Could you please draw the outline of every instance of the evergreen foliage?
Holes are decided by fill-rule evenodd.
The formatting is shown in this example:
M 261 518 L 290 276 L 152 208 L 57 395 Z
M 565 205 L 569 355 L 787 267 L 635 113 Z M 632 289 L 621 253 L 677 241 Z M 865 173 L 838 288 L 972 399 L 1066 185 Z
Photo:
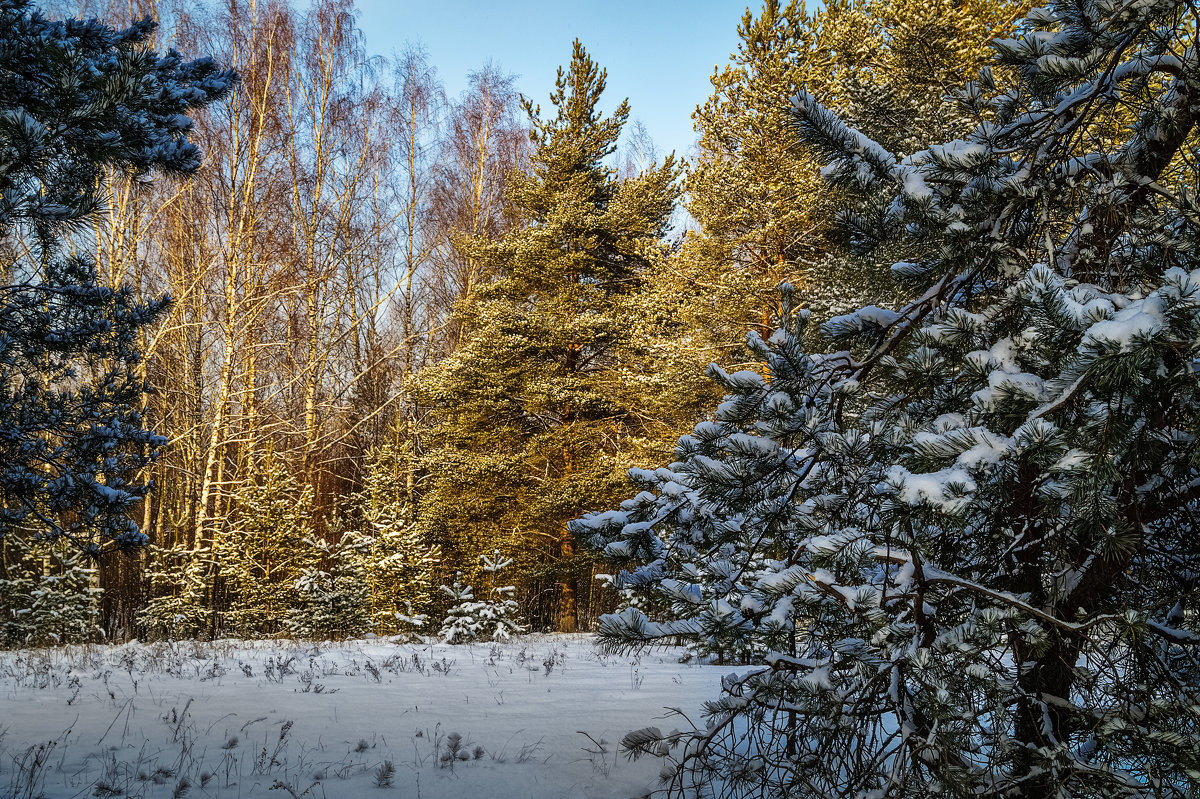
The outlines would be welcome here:
M 98 599 L 101 592 L 94 584 L 95 571 L 81 552 L 61 542 L 31 542 L 15 536 L 7 541 L 5 576 L 0 576 L 0 647 L 34 647 L 95 640 L 100 637 Z
M 222 97 L 237 79 L 207 58 L 185 63 L 175 51 L 160 56 L 145 45 L 155 25 L 147 19 L 119 31 L 94 20 L 49 21 L 26 0 L 0 1 L 0 463 L 0 579 L 5 640 L 11 642 L 79 640 L 95 633 L 95 594 L 90 567 L 75 554 L 94 559 L 109 551 L 142 546 L 147 540 L 128 515 L 149 489 L 139 474 L 165 440 L 145 427 L 139 407 L 145 387 L 138 375 L 138 332 L 159 316 L 168 300 L 139 301 L 128 288 L 101 285 L 91 260 L 64 254 L 65 244 L 105 199 L 99 192 L 101 169 L 111 166 L 141 175 L 155 171 L 188 175 L 199 167 L 199 150 L 187 140 L 191 124 L 186 114 Z
M 441 586 L 442 591 L 448 595 L 454 603 L 443 622 L 439 635 L 444 643 L 454 644 L 478 640 L 491 641 L 506 641 L 527 630 L 519 619 L 519 606 L 512 597 L 515 591 L 514 585 L 497 585 L 499 574 L 512 564 L 512 559 L 503 558 L 497 550 L 491 557 L 482 555 L 483 572 L 489 576 L 488 599 L 481 601 L 475 600 L 473 588 L 462 584 L 462 574 L 458 573 L 452 586 Z
M 0 1 L 0 46 L 4 66 L 0 80 L 0 235 L 7 238 L 22 228 L 32 229 L 43 245 L 53 241 L 65 228 L 78 223 L 103 204 L 98 178 L 103 167 L 112 166 L 145 174 L 155 171 L 187 175 L 200 166 L 200 150 L 187 138 L 192 126 L 187 113 L 222 98 L 236 82 L 236 74 L 218 69 L 210 57 L 185 62 L 175 50 L 160 56 L 145 45 L 157 25 L 147 17 L 120 31 L 93 19 L 48 20 L 29 0 Z
M 269 453 L 256 467 L 254 480 L 239 491 L 231 535 L 217 540 L 212 549 L 214 590 L 222 592 L 225 598 L 218 626 L 220 631 L 247 637 L 279 633 L 291 611 L 309 604 L 312 592 L 321 588 L 314 574 L 319 568 L 320 548 L 315 545 L 311 516 L 312 487 L 301 485 L 280 459 Z
M 686 179 L 687 207 L 701 228 L 685 240 L 678 267 L 693 275 L 703 300 L 698 308 L 713 307 L 708 324 L 714 345 L 732 349 L 749 326 L 769 336 L 775 287 L 783 280 L 795 283 L 804 302 L 819 315 L 844 312 L 862 303 L 894 300 L 886 277 L 885 255 L 865 258 L 830 251 L 828 219 L 839 195 L 822 182 L 820 154 L 801 140 L 789 121 L 788 109 L 796 88 L 805 88 L 889 150 L 907 154 L 924 142 L 966 134 L 970 122 L 946 96 L 985 63 L 988 39 L 1006 33 L 1029 1 L 961 2 L 954 0 L 839 0 L 808 11 L 802 3 L 769 1 L 757 15 L 747 8 L 738 29 L 740 43 L 729 64 L 712 74 L 713 95 L 693 114 L 700 140 Z
M 153 634 L 174 637 L 208 634 L 267 635 L 284 632 L 302 638 L 345 638 L 371 632 L 382 635 L 415 632 L 432 607 L 434 573 L 442 557 L 437 546 L 428 544 L 413 521 L 409 488 L 398 476 L 405 474 L 412 459 L 403 445 L 393 440 L 370 454 L 361 489 L 318 532 L 312 509 L 312 488 L 300 485 L 281 458 L 270 454 L 257 466 L 255 480 L 237 493 L 233 528 L 210 548 L 154 548 L 148 575 L 153 595 L 138 617 Z
M 816 58 L 817 18 L 809 15 L 798 1 L 783 6 L 776 0 L 768 1 L 757 16 L 747 7 L 738 28 L 739 46 L 726 67 L 713 72 L 713 95 L 693 114 L 700 137 L 697 156 L 686 177 L 687 206 L 705 236 L 718 250 L 714 255 L 728 268 L 730 261 L 757 274 L 778 275 L 781 269 L 792 269 L 803 251 L 810 253 L 819 244 L 814 232 L 813 216 L 819 210 L 804 198 L 819 195 L 820 179 L 812 160 L 798 153 L 796 137 L 786 119 L 786 106 L 796 87 L 806 85 L 816 72 L 810 60 Z
M 362 489 L 355 498 L 351 511 L 359 529 L 347 532 L 346 555 L 341 562 L 353 565 L 353 572 L 362 581 L 370 614 L 370 629 L 377 634 L 392 634 L 411 631 L 415 621 L 422 620 L 431 608 L 436 570 L 442 559 L 440 547 L 428 542 L 415 522 L 410 487 L 398 477 L 409 472 L 412 460 L 404 445 L 393 441 L 375 451 L 369 458 Z
M 172 638 L 197 635 L 253 637 L 305 631 L 313 637 L 330 637 L 348 630 L 361 632 L 364 594 L 353 585 L 358 559 L 347 552 L 347 536 L 334 536 L 335 545 L 328 545 L 314 532 L 311 487 L 302 486 L 283 460 L 270 451 L 254 466 L 251 480 L 233 495 L 235 509 L 230 530 L 209 543 L 152 548 L 148 573 L 152 596 L 137 617 L 151 635 Z
M 361 551 L 354 544 L 354 536 L 342 531 L 339 517 L 335 518 L 329 534 L 337 543 L 330 545 L 321 540 L 306 539 L 305 545 L 319 552 L 321 562 L 304 570 L 294 584 L 298 602 L 290 609 L 284 625 L 289 634 L 302 639 L 335 639 L 357 637 L 369 632 L 372 626 L 372 605 Z
M 175 639 L 201 636 L 214 630 L 211 582 L 208 572 L 212 558 L 200 557 L 203 553 L 187 547 L 185 541 L 181 546 L 166 547 L 151 543 L 145 576 L 149 597 L 137 614 L 137 620 L 148 637 Z
M 637 413 L 642 387 L 621 365 L 635 321 L 636 303 L 630 302 L 665 231 L 676 195 L 677 168 L 673 158 L 622 181 L 603 162 L 612 153 L 629 111 L 625 101 L 607 118 L 596 107 L 607 77 L 576 41 L 568 70 L 559 70 L 550 116 L 525 99 L 532 125 L 530 170 L 512 176 L 510 197 L 520 217 L 529 221 L 496 242 L 477 242 L 490 281 L 477 287 L 459 308 L 464 343 L 447 360 L 421 374 L 415 388 L 420 403 L 433 411 L 434 424 L 428 434 L 430 483 L 421 508 L 421 523 L 430 539 L 440 543 L 449 562 L 478 564 L 480 555 L 497 548 L 511 553 L 524 583 L 539 575 L 559 584 L 555 625 L 562 630 L 576 629 L 576 583 L 590 575 L 590 558 L 580 557 L 565 523 L 583 511 L 613 500 L 626 485 L 622 474 L 647 426 Z
M 794 103 L 798 134 L 825 157 L 824 177 L 855 203 L 836 218 L 846 240 L 861 252 L 900 252 L 891 271 L 914 300 L 893 311 L 869 305 L 829 321 L 821 333 L 845 349 L 811 350 L 809 315 L 785 286 L 779 326 L 767 341 L 752 333 L 747 344 L 767 370 L 712 373 L 728 393 L 714 417 L 682 440 L 671 467 L 634 473 L 643 494 L 575 526 L 616 558 L 638 561 L 615 584 L 647 593 L 670 609 L 652 619 L 635 608 L 602 619 L 601 640 L 615 650 L 683 639 L 706 651 L 744 653 L 756 666 L 726 679 L 702 726 L 666 734 L 649 727 L 625 738 L 630 752 L 668 757 L 663 776 L 671 793 L 725 796 L 1186 797 L 1200 789 L 1200 543 L 1193 524 L 1200 497 L 1200 384 L 1200 271 L 1194 165 L 1200 86 L 1194 7 L 1172 1 L 1056 3 L 1028 14 L 1015 38 L 995 41 L 995 65 L 955 95 L 977 126 L 963 138 L 918 149 L 902 159 L 803 92 Z
M 479 630 L 476 610 L 484 604 L 475 600 L 473 587 L 462 584 L 462 572 L 457 572 L 451 586 L 441 585 L 440 589 L 453 603 L 444 620 L 439 635 L 445 643 L 456 643 L 475 640 Z

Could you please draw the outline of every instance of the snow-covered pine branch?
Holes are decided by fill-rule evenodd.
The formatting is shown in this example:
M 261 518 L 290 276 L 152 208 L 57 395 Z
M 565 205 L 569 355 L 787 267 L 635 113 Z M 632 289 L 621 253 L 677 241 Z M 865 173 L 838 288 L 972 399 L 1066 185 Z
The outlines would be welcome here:
M 0 2 L 0 298 L 0 627 L 0 644 L 87 639 L 96 635 L 97 590 L 92 584 L 91 560 L 109 551 L 144 546 L 148 541 L 130 515 L 149 490 L 143 470 L 166 440 L 149 429 L 142 415 L 142 397 L 147 389 L 138 349 L 145 330 L 164 310 L 170 298 L 140 299 L 127 287 L 105 285 L 88 258 L 69 254 L 68 241 L 103 202 L 101 172 L 108 166 L 143 174 L 155 171 L 187 175 L 199 168 L 200 152 L 188 139 L 191 123 L 186 114 L 224 96 L 238 79 L 206 58 L 185 63 L 178 53 L 157 54 L 146 46 L 154 25 L 148 18 L 119 31 L 95 20 L 50 21 L 27 0 Z
M 764 367 L 753 377 L 713 372 L 730 393 L 713 418 L 681 441 L 671 467 L 633 475 L 644 491 L 618 510 L 588 516 L 575 526 L 624 566 L 613 585 L 647 595 L 645 607 L 601 620 L 602 644 L 614 650 L 685 638 L 702 654 L 764 665 L 726 683 L 724 694 L 707 706 L 708 724 L 669 740 L 645 730 L 630 744 L 636 752 L 667 756 L 666 785 L 677 796 L 700 788 L 714 795 L 1184 797 L 1200 783 L 1200 540 L 1192 523 L 1200 500 L 1200 383 L 1200 267 L 1194 143 L 1200 86 L 1194 7 L 1171 0 L 1052 3 L 1030 14 L 1015 38 L 996 43 L 997 60 L 958 98 L 979 123 L 968 136 L 894 158 L 804 93 L 797 99 L 797 125 L 831 163 L 825 173 L 850 199 L 848 244 L 860 250 L 884 244 L 900 256 L 893 271 L 915 299 L 893 310 L 868 307 L 834 320 L 823 329 L 845 351 L 810 353 L 804 336 L 809 321 L 789 289 L 776 334 L 748 341 Z

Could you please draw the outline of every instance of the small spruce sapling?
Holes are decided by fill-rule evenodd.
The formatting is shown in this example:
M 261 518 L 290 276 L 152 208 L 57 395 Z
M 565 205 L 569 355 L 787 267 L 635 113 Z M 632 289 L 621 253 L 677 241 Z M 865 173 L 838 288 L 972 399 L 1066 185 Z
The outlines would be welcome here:
M 440 634 L 443 641 L 451 644 L 479 640 L 505 641 L 525 631 L 525 627 L 518 621 L 519 607 L 513 596 L 516 587 L 509 585 L 497 585 L 497 575 L 512 563 L 511 559 L 501 557 L 498 549 L 492 557 L 482 556 L 483 570 L 490 575 L 490 585 L 487 601 L 475 600 L 472 586 L 462 586 L 460 571 L 452 587 L 444 586 L 440 588 L 456 602 L 446 617 Z
M 447 614 L 439 634 L 444 642 L 452 644 L 475 640 L 478 636 L 478 627 L 474 614 L 475 607 L 481 604 L 474 600 L 473 587 L 462 585 L 462 573 L 457 571 L 452 586 L 441 585 L 440 589 L 452 599 L 454 604 Z
M 370 608 L 368 592 L 363 580 L 363 570 L 354 550 L 352 535 L 339 531 L 341 518 L 336 516 L 331 525 L 334 533 L 339 535 L 337 543 L 332 545 L 319 539 L 307 538 L 304 543 L 313 550 L 321 553 L 322 565 L 305 569 L 294 584 L 299 604 L 290 610 L 284 625 L 288 632 L 303 639 L 357 637 L 368 632 L 370 625 Z

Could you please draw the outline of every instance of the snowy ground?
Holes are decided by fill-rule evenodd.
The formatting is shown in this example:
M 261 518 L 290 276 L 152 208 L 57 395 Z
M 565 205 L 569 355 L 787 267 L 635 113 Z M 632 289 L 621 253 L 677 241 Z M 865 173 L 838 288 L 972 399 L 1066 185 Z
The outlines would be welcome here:
M 497 645 L 403 645 L 371 640 L 313 646 L 291 642 L 192 642 L 0 652 L 0 798 L 133 797 L 310 797 L 314 799 L 475 797 L 481 799 L 639 796 L 654 785 L 659 763 L 628 762 L 615 745 L 627 730 L 654 724 L 670 729 L 684 724 L 678 717 L 664 719 L 666 707 L 678 707 L 695 719 L 700 703 L 715 696 L 726 668 L 679 664 L 678 651 L 660 650 L 637 657 L 599 657 L 587 636 L 543 636 Z

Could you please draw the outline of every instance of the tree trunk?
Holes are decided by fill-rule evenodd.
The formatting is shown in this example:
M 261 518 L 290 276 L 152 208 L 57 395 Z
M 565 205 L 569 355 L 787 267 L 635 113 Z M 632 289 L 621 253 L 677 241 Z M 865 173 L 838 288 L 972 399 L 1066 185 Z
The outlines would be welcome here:
M 567 572 L 561 577 L 559 585 L 560 590 L 557 625 L 558 632 L 572 633 L 577 631 L 577 595 L 575 581 L 573 573 Z M 568 563 L 574 558 L 575 550 L 575 539 L 565 523 L 561 527 L 559 542 L 559 557 L 561 562 Z

